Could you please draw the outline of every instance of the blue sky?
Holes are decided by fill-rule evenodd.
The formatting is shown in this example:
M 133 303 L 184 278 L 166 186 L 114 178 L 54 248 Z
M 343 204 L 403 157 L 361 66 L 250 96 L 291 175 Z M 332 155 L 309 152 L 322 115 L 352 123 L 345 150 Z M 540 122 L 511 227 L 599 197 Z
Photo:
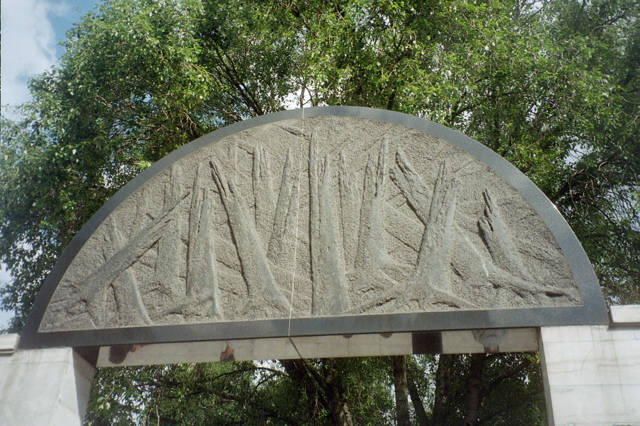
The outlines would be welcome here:
M 12 117 L 11 112 L 6 110 L 6 105 L 14 106 L 23 103 L 29 99 L 27 84 L 29 78 L 39 74 L 52 67 L 63 52 L 63 48 L 58 44 L 65 39 L 65 32 L 87 12 L 92 10 L 99 1 L 95 0 L 2 0 L 1 4 L 2 14 L 2 73 L 1 102 L 3 111 Z
M 29 78 L 39 74 L 55 65 L 63 50 L 59 43 L 65 39 L 65 34 L 80 17 L 95 7 L 101 1 L 93 0 L 1 0 L 2 19 L 1 24 L 2 37 L 1 42 L 1 63 L 2 67 L 1 84 L 1 98 L 2 112 L 10 118 L 17 118 L 10 108 L 30 100 L 27 85 Z M 0 328 L 6 325 L 8 320 L 12 317 L 12 313 L 0 311 Z M 9 277 L 5 269 L 0 269 L 0 286 L 7 282 Z

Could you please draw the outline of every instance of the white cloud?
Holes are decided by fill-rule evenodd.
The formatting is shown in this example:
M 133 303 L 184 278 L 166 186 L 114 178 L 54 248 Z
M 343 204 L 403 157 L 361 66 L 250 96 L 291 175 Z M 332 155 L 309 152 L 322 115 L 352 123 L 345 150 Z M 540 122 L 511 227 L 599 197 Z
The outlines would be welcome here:
M 2 11 L 1 27 L 2 35 L 1 58 L 1 96 L 0 105 L 9 118 L 18 118 L 10 109 L 29 100 L 28 79 L 41 73 L 56 63 L 56 35 L 50 19 L 53 16 L 63 16 L 69 9 L 66 3 L 56 3 L 44 0 L 2 0 L 1 5 Z M 10 276 L 0 263 L 0 288 L 10 281 Z M 7 325 L 9 319 L 13 316 L 12 312 L 0 311 L 0 328 Z
M 1 58 L 2 64 L 1 103 L 4 111 L 7 105 L 16 106 L 29 100 L 29 94 L 27 83 L 30 77 L 37 75 L 50 68 L 56 61 L 56 35 L 50 19 L 51 16 L 61 16 L 68 11 L 68 6 L 64 3 L 56 3 L 44 0 L 2 0 L 2 47 Z

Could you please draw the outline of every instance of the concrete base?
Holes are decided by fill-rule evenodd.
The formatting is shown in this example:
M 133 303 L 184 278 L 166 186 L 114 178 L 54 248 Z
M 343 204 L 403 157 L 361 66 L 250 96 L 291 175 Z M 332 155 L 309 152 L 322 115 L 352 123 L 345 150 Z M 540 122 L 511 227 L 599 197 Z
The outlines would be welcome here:
M 569 326 L 541 328 L 539 341 L 550 425 L 640 425 L 640 306 L 611 307 L 611 324 L 607 326 Z M 17 350 L 18 335 L 0 335 L 0 425 L 82 425 L 95 368 L 70 348 L 35 350 Z M 480 352 L 487 350 L 470 330 L 439 333 L 400 333 L 389 336 L 373 335 L 309 337 L 304 338 L 251 340 L 227 342 L 203 342 L 163 345 L 138 345 L 129 349 L 120 365 L 142 365 L 177 362 L 203 362 L 215 360 L 227 346 L 234 348 L 236 360 L 266 357 L 292 358 L 382 355 L 438 352 L 443 353 L 459 353 Z M 538 340 L 534 329 L 512 329 L 500 335 L 502 340 L 496 343 L 495 351 L 528 351 L 538 349 Z M 115 365 L 108 360 L 109 347 L 101 349 L 98 365 Z
M 86 409 L 91 389 L 91 385 L 95 368 L 70 348 L 61 348 L 34 350 L 17 350 L 18 335 L 0 335 L 0 424 L 9 426 L 14 425 L 81 425 Z
M 542 327 L 540 336 L 543 375 L 545 382 L 549 425 L 640 425 L 640 306 L 611 307 L 611 326 L 584 326 Z

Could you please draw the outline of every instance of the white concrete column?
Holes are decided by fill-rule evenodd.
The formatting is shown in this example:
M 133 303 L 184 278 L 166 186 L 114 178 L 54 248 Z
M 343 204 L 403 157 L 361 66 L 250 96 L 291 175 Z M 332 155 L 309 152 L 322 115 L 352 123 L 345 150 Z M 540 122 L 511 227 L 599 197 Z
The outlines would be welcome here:
M 95 370 L 93 366 L 70 348 L 61 348 L 30 350 L 17 350 L 18 335 L 0 335 L 0 425 L 53 425 L 81 425 L 84 418 Z
M 629 306 L 611 307 L 611 326 L 578 326 L 542 327 L 540 333 L 542 366 L 550 425 L 612 425 L 617 424 L 640 425 L 640 306 Z

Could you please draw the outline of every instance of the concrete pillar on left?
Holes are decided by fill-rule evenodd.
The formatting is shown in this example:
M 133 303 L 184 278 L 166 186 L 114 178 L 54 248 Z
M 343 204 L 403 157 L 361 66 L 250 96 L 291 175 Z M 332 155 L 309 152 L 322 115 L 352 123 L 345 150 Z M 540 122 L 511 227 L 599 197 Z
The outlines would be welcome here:
M 0 335 L 0 425 L 81 425 L 85 414 L 90 393 L 95 368 L 71 348 L 61 348 L 26 350 L 16 350 L 19 336 L 14 334 Z

